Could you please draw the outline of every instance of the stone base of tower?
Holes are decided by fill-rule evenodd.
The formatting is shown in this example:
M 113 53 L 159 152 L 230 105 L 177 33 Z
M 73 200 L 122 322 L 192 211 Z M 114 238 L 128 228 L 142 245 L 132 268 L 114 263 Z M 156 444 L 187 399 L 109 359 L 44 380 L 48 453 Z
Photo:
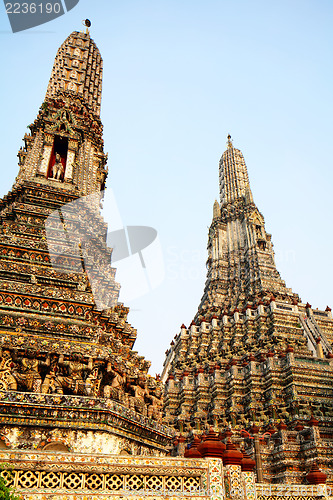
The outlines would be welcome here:
M 331 473 L 333 432 L 332 428 L 333 416 L 333 358 L 331 352 L 333 322 L 330 309 L 323 311 L 313 310 L 309 304 L 295 304 L 273 300 L 242 310 L 233 311 L 232 315 L 224 314 L 219 319 L 213 314 L 187 329 L 183 326 L 174 340 L 168 355 L 163 376 L 166 381 L 165 410 L 165 420 L 190 441 L 193 434 L 202 435 L 210 424 L 222 431 L 230 426 L 240 444 L 253 449 L 253 436 L 250 430 L 254 422 L 259 429 L 261 449 L 265 483 L 303 483 L 305 475 L 314 459 L 327 475 L 329 484 L 333 484 L 333 477 Z M 250 432 L 250 437 L 244 441 L 245 432 Z
M 166 454 L 166 450 L 172 439 L 173 430 L 125 407 L 109 399 L 77 396 L 11 392 L 2 392 L 0 403 L 0 447 L 9 450 L 41 450 L 68 451 L 78 453 L 131 454 L 162 456 Z
M 327 475 L 326 484 L 333 489 L 333 473 L 331 465 L 333 456 L 330 446 L 333 437 L 332 432 L 332 418 L 324 418 L 319 422 L 312 417 L 307 421 L 295 420 L 288 422 L 288 426 L 282 422 L 278 423 L 275 433 L 272 428 L 268 434 L 268 427 L 258 429 L 258 434 L 260 441 L 260 451 L 262 463 L 263 479 L 264 483 L 286 485 L 292 484 L 303 485 L 308 483 L 306 477 L 311 468 L 312 464 L 315 462 L 323 473 Z M 255 456 L 253 441 L 254 436 L 249 427 L 249 434 L 250 438 L 245 439 L 245 446 L 252 446 L 252 456 Z M 237 433 L 240 434 L 238 429 Z
M 172 438 L 173 430 L 162 425 L 162 382 L 148 374 L 149 362 L 132 349 L 137 331 L 126 321 L 129 309 L 116 301 L 120 287 L 115 281 L 115 269 L 110 267 L 111 251 L 105 244 L 107 228 L 96 207 L 91 203 L 85 204 L 66 188 L 49 184 L 24 181 L 0 202 L 0 352 L 0 435 L 9 449 L 61 449 L 74 452 L 126 453 L 149 455 L 163 455 Z M 98 307 L 99 295 L 103 292 L 114 306 Z M 85 245 L 90 248 L 84 261 L 82 252 Z M 89 242 L 81 237 L 91 228 Z

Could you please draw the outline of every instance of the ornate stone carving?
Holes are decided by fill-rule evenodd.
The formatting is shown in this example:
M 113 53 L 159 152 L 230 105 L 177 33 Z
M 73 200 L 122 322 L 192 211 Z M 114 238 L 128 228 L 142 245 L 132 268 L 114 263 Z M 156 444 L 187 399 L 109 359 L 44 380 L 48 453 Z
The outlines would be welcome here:
M 28 352 L 26 357 L 18 357 L 16 351 L 13 352 L 13 359 L 17 366 L 17 368 L 13 370 L 13 375 L 17 382 L 17 383 L 30 392 L 41 392 L 42 380 L 40 372 L 41 367 L 50 367 L 50 356 L 48 355 L 45 362 L 37 359 L 37 355 L 36 351 L 32 350 Z
M 83 394 L 88 395 L 86 383 L 83 377 L 83 373 L 86 371 L 91 372 L 93 368 L 93 360 L 91 357 L 88 362 L 89 363 L 84 363 L 81 356 L 77 353 L 73 353 L 73 359 L 66 361 L 64 359 L 64 355 L 60 356 L 58 363 L 60 367 L 66 367 L 68 372 L 64 375 L 57 375 L 57 381 L 63 389 L 66 389 L 70 391 L 74 394 Z
M 10 351 L 6 350 L 0 350 L 1 359 L 0 364 L 0 390 L 2 391 L 13 390 L 17 390 L 17 382 L 15 377 L 12 372 L 13 372 L 14 363 L 13 362 Z

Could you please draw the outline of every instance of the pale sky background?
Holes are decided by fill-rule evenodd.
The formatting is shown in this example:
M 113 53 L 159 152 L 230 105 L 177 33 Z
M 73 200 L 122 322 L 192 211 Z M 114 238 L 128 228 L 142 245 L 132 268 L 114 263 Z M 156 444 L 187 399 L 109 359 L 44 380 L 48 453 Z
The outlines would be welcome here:
M 207 235 L 214 199 L 218 197 L 218 161 L 226 147 L 226 135 L 231 133 L 235 145 L 245 156 L 255 202 L 265 218 L 267 231 L 272 233 L 278 270 L 291 288 L 314 307 L 333 306 L 332 234 L 331 227 L 333 200 L 332 192 L 333 80 L 333 2 L 321 0 L 302 1 L 188 0 L 80 0 L 79 5 L 62 17 L 36 28 L 20 33 L 12 34 L 3 4 L 0 5 L 1 81 L 1 197 L 10 189 L 18 170 L 16 155 L 27 127 L 35 118 L 44 96 L 57 48 L 72 31 L 84 29 L 80 20 L 88 18 L 92 21 L 91 34 L 101 52 L 104 62 L 102 117 L 104 128 L 105 151 L 109 153 L 109 176 L 107 184 L 115 194 L 124 224 L 152 226 L 157 229 L 163 250 L 166 272 L 164 283 L 143 297 L 128 304 L 132 308 L 128 319 L 139 332 L 135 349 L 153 362 L 151 373 L 161 372 L 165 350 L 183 322 L 188 326 L 196 312 L 204 288 Z

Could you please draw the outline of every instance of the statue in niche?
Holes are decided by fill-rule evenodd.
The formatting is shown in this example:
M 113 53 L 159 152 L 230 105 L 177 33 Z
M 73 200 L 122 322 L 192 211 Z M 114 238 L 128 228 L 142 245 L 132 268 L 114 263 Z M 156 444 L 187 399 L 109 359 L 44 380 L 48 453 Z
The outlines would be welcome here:
M 233 409 L 232 408 L 229 414 L 229 418 L 231 421 L 233 427 L 235 427 L 237 424 L 237 414 L 235 410 Z
M 61 161 L 61 157 L 59 153 L 56 153 L 55 158 L 55 162 L 52 168 L 52 175 L 53 179 L 61 180 L 60 179 L 61 177 L 64 172 L 64 168 L 62 163 Z
M 30 280 L 32 284 L 38 284 L 38 281 L 35 275 L 33 274 L 30 275 Z
M 108 174 L 108 170 L 106 170 L 102 167 L 99 167 L 97 171 L 96 176 L 97 181 L 100 185 L 102 191 L 105 187 L 105 182 Z
M 44 367 L 50 367 L 50 353 L 47 357 L 45 362 L 38 360 L 36 351 L 32 350 L 27 353 L 27 357 L 17 357 L 17 353 L 16 349 L 13 353 L 13 358 L 14 362 L 21 365 L 20 371 L 14 370 L 13 375 L 15 378 L 17 383 L 21 385 L 27 389 L 27 391 L 32 392 L 40 393 L 42 385 L 42 378 L 39 372 L 39 368 Z
M 260 225 L 256 225 L 255 228 L 256 233 L 256 237 L 259 239 L 262 238 L 262 229 Z
M 293 400 L 291 404 L 291 413 L 293 417 L 296 416 L 300 416 L 300 405 L 298 400 Z M 278 418 L 278 415 L 277 417 L 274 418 Z
M 275 419 L 274 420 L 279 418 L 278 415 L 276 407 L 276 405 L 274 403 L 269 406 L 269 411 L 271 418 Z
M 62 354 L 60 355 L 58 363 L 60 367 L 67 367 L 67 375 L 58 375 L 56 379 L 61 387 L 61 394 L 64 388 L 70 390 L 72 394 L 79 395 L 87 395 L 86 383 L 83 377 L 83 372 L 86 371 L 91 372 L 93 368 L 93 359 L 89 357 L 88 363 L 83 363 L 81 354 L 75 353 L 73 355 L 73 359 L 66 361 L 64 359 L 64 355 Z
M 161 388 L 158 386 L 155 390 L 153 394 L 151 393 L 149 394 L 149 398 L 151 402 L 151 403 L 148 408 L 148 417 L 154 419 L 160 423 L 162 422 L 162 402 L 161 398 L 162 394 Z
M 102 376 L 99 372 L 98 367 L 93 367 L 93 368 L 89 374 L 85 382 L 85 386 L 86 394 L 87 396 L 96 397 L 99 395 L 99 392 Z
M 145 377 L 139 376 L 137 380 L 137 385 L 132 385 L 131 388 L 134 395 L 130 399 L 130 404 L 132 409 L 138 411 L 139 413 L 146 414 L 146 406 L 145 397 L 149 398 L 149 393 L 147 387 L 147 383 Z
M 127 380 L 126 374 L 122 371 L 120 367 L 115 363 L 112 368 L 112 362 L 110 359 L 107 364 L 107 369 L 106 369 L 108 376 L 109 380 L 111 380 L 110 384 L 104 386 L 104 397 L 113 399 L 122 403 L 124 403 L 126 398 L 125 397 L 125 387 Z
M 267 416 L 265 411 L 262 405 L 259 408 L 258 415 L 257 417 L 259 421 L 263 423 L 263 424 L 267 424 L 269 420 L 269 417 Z
M 49 393 L 53 393 L 62 394 L 62 389 L 60 384 L 57 379 L 58 364 L 57 363 L 57 355 L 53 355 L 50 362 L 50 369 L 45 378 L 42 384 L 41 388 L 41 392 L 45 394 Z
M 0 359 L 1 357 L 0 366 L 0 390 L 17 390 L 17 383 L 15 378 L 12 373 L 13 365 L 14 367 L 13 361 L 11 357 L 10 351 L 0 349 Z
M 77 289 L 80 291 L 86 291 L 88 284 L 87 286 L 87 282 L 86 282 L 84 277 L 79 277 L 79 281 L 77 285 Z
M 279 409 L 279 418 L 281 418 L 287 421 L 289 420 L 290 413 L 287 410 L 288 407 L 286 406 L 280 406 Z
M 253 403 L 250 403 L 248 411 L 249 418 L 251 422 L 253 422 L 257 420 L 256 416 L 256 411 L 253 405 Z
M 249 422 L 249 421 L 246 417 L 244 412 L 241 412 L 239 415 L 238 421 L 239 425 L 241 425 L 243 427 L 247 427 Z

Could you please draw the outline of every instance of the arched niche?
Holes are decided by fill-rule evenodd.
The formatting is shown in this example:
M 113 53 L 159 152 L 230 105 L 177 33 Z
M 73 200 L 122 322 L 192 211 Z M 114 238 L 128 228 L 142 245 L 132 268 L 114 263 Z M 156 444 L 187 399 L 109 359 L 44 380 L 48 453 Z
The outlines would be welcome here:
M 120 455 L 124 456 L 128 456 L 131 455 L 130 451 L 126 450 L 127 449 L 122 449 L 119 454 Z
M 6 444 L 4 440 L 0 439 L 0 450 L 8 450 L 9 447 Z
M 57 441 L 55 441 L 49 443 L 43 447 L 43 451 L 65 452 L 69 452 L 70 451 L 68 447 L 69 446 L 67 446 L 61 442 Z

